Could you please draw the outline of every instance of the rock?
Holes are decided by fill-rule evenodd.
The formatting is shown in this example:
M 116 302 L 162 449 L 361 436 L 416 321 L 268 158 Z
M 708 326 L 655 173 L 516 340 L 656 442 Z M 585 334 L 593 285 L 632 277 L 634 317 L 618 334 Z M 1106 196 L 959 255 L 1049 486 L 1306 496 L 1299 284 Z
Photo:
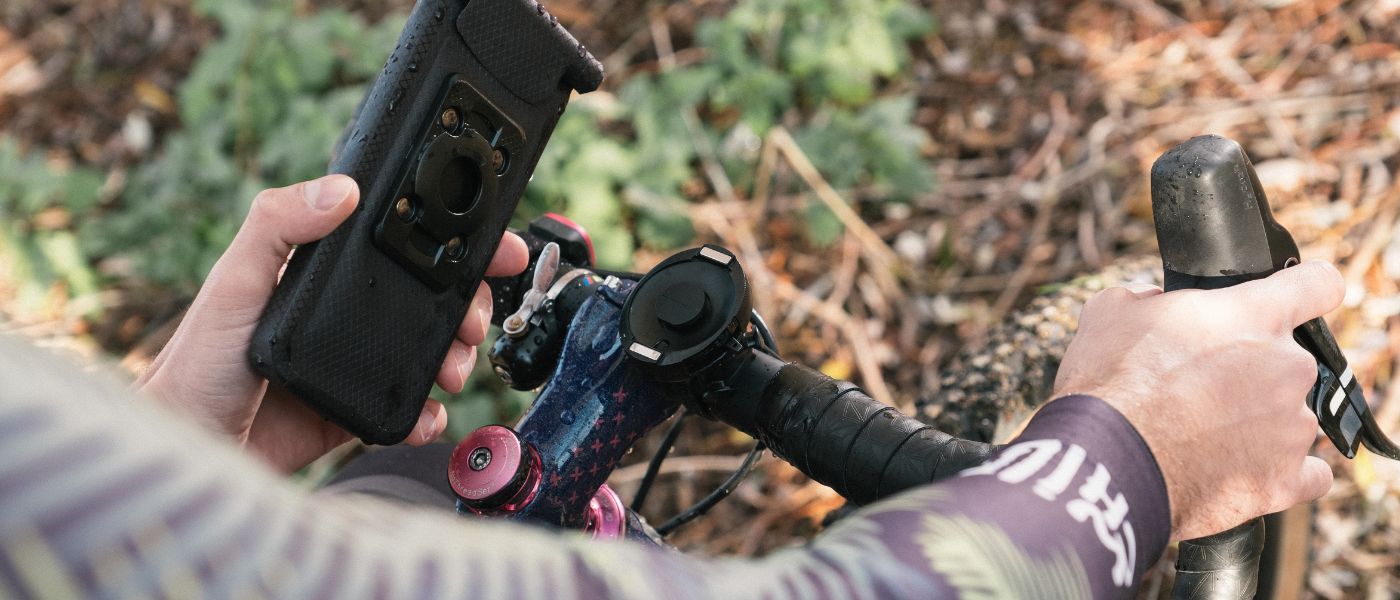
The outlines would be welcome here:
M 1148 281 L 1161 285 L 1160 262 L 1154 256 L 1118 262 L 1091 276 L 1075 279 L 1040 296 L 990 330 L 982 343 L 961 349 L 935 380 L 934 389 L 927 390 L 917 403 L 919 416 L 945 432 L 981 441 L 1005 441 L 1039 405 L 1049 399 L 1060 360 L 1076 329 L 1079 312 L 1084 302 L 1103 288 L 1133 281 Z

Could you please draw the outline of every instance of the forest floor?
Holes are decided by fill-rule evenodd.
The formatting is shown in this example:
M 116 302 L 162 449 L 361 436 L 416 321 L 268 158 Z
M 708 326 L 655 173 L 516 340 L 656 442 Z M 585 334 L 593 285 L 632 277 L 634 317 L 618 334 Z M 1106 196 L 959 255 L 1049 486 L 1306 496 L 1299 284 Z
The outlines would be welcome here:
M 1219 133 L 1242 142 L 1254 161 L 1277 217 L 1299 241 L 1304 257 L 1334 261 L 1346 276 L 1347 299 L 1328 319 L 1385 430 L 1400 432 L 1400 243 L 1393 234 L 1400 223 L 1400 28 L 1400 1 L 1156 2 L 1145 0 L 1038 2 L 1031 0 L 932 0 L 925 3 L 938 22 L 937 30 L 912 47 L 916 121 L 932 138 L 923 153 L 938 176 L 938 185 L 909 203 L 862 206 L 844 217 L 846 235 L 825 250 L 793 245 L 801 196 L 777 184 L 720 194 L 701 184 L 688 208 L 699 238 L 735 248 L 761 294 L 754 302 L 768 315 L 786 356 L 860 382 L 875 397 L 905 408 L 936 394 L 954 353 L 984 347 L 989 331 L 1046 286 L 1123 261 L 1156 255 L 1147 174 L 1153 161 L 1174 144 L 1201 133 Z M 51 161 L 119 165 L 144 161 L 179 120 L 171 96 L 199 47 L 218 32 L 179 0 L 21 0 L 0 6 L 0 130 L 26 144 L 49 149 Z M 1400 595 L 1400 465 L 1366 453 L 1346 461 L 1322 438 L 1316 450 L 1332 464 L 1338 478 L 1331 492 L 1318 503 L 1309 593 L 1327 599 Z M 678 547 L 714 553 L 760 554 L 812 535 L 841 499 L 770 456 L 728 502 L 674 536 Z M 632 73 L 654 72 L 685 50 L 697 19 L 727 9 L 720 1 L 554 0 L 549 7 L 609 68 L 608 95 Z M 736 467 L 750 441 L 709 423 L 693 427 L 667 465 L 648 513 L 659 519 L 702 496 Z M 74 324 L 27 323 L 26 332 L 120 355 L 151 353 L 187 298 L 158 298 L 148 305 Z M 770 133 L 755 168 L 774 181 L 796 182 L 830 196 L 805 168 L 802 152 Z M 372 18 L 406 8 L 404 1 L 366 0 L 349 3 Z M 617 472 L 612 483 L 625 492 L 641 477 L 636 466 Z M 905 265 L 906 275 L 892 277 L 890 265 Z M 651 438 L 633 456 L 644 461 Z M 639 269 L 661 257 L 641 255 Z

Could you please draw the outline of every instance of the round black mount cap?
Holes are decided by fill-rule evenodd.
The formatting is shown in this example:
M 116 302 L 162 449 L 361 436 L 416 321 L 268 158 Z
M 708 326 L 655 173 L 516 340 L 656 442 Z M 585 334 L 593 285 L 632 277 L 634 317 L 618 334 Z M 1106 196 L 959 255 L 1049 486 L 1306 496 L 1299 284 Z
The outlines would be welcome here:
M 683 330 L 697 323 L 705 316 L 709 307 L 709 296 L 702 287 L 686 280 L 669 284 L 657 297 L 657 318 L 665 325 L 674 329 Z
M 494 198 L 496 193 L 496 176 L 492 169 L 492 149 L 485 139 L 470 128 L 466 128 L 461 135 L 442 134 L 433 139 L 423 151 L 414 178 L 415 192 L 426 201 L 439 205 L 454 215 L 463 215 L 472 211 L 480 202 L 482 198 Z
M 733 254 L 720 246 L 706 245 L 675 254 L 651 270 L 634 288 L 623 307 L 620 326 L 623 345 L 631 358 L 646 366 L 655 376 L 664 381 L 684 381 L 725 356 L 745 328 L 751 314 L 751 302 L 747 283 L 741 267 Z

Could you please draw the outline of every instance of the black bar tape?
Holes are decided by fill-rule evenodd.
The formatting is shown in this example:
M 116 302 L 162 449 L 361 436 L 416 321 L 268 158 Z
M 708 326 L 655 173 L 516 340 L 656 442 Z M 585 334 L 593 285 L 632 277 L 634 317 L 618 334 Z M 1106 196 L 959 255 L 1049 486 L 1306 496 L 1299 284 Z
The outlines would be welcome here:
M 889 452 L 854 452 L 845 466 L 844 481 L 850 493 L 848 499 L 857 504 L 867 504 L 879 497 L 879 490 L 883 474 L 892 457 L 897 454 L 899 447 L 915 433 L 928 427 L 913 419 L 907 418 L 891 407 L 887 407 L 871 418 L 852 442 L 852 448 L 884 448 Z
M 819 436 L 818 425 L 823 415 L 843 394 L 857 388 L 853 383 L 835 380 L 820 373 L 796 364 L 789 364 L 781 369 L 766 390 L 758 416 L 758 433 L 771 451 L 813 478 L 832 487 L 829 474 L 833 469 L 825 464 L 821 470 L 824 476 L 818 476 L 809 462 L 809 450 Z
M 965 469 L 983 463 L 998 446 L 957 438 L 929 427 L 918 431 L 897 449 L 886 465 L 876 492 L 879 497 L 885 497 L 924 483 L 935 481 L 951 476 Z
M 894 409 L 869 399 L 866 395 L 853 388 L 844 392 L 833 401 L 818 419 L 812 435 L 808 440 L 807 456 L 813 478 L 826 482 L 843 495 L 849 495 L 851 491 L 845 477 L 847 465 L 856 453 L 877 454 L 887 453 L 886 449 L 857 448 L 855 442 L 863 430 L 882 412 Z
M 1173 589 L 1173 599 L 1245 600 L 1255 597 L 1260 557 L 1265 539 L 1265 527 L 1262 519 L 1257 518 L 1231 529 L 1207 537 L 1179 542 L 1176 579 Z
M 951 437 L 870 398 L 851 382 L 838 381 L 803 365 L 787 364 L 778 373 L 764 392 L 754 429 L 770 449 L 814 479 L 830 487 L 854 503 L 863 504 L 929 482 L 984 461 L 997 447 Z
M 903 483 L 933 481 L 935 472 L 942 461 L 941 453 L 952 437 L 929 426 L 923 424 L 892 449 L 893 454 L 885 463 L 878 476 L 878 480 L 872 488 L 876 497 L 884 497 L 897 492 Z

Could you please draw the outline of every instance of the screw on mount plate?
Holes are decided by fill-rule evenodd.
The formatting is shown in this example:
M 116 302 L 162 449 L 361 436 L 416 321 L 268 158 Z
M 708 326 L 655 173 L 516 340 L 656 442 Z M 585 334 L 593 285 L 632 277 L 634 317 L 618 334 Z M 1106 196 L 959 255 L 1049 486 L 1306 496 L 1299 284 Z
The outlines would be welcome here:
M 440 116 L 440 124 L 446 131 L 455 131 L 460 122 L 460 115 L 455 108 L 449 107 L 442 112 Z
M 506 155 L 503 149 L 497 148 L 493 149 L 492 158 L 492 166 L 494 171 L 498 174 L 504 173 L 506 166 Z
M 445 250 L 449 258 L 455 261 L 463 258 L 464 250 L 463 242 L 459 236 L 454 236 L 445 243 Z

